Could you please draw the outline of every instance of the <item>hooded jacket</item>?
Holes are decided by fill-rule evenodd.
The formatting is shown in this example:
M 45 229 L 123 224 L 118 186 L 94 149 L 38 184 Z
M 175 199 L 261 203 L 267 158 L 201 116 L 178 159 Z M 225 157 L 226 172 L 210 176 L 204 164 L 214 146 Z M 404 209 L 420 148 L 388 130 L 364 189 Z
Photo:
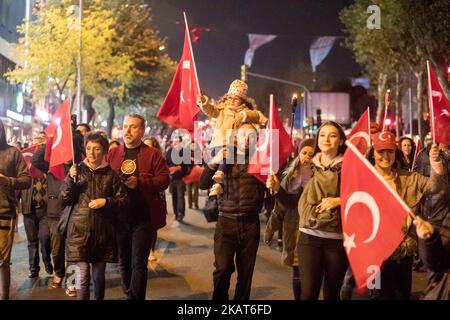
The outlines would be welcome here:
M 21 190 L 29 188 L 31 185 L 31 177 L 24 159 L 21 152 L 16 148 L 7 144 L 5 130 L 2 121 L 0 121 L 0 174 L 1 174 L 7 177 L 7 181 L 5 185 L 0 185 L 0 215 L 16 216 L 16 212 L 17 202 L 15 192 L 17 190 Z

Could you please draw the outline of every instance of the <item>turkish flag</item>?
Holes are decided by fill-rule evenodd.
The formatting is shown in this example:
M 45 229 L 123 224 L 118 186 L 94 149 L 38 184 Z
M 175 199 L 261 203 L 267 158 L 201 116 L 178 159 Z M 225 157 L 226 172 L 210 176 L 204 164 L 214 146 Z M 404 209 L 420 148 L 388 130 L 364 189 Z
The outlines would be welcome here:
M 248 167 L 248 172 L 255 176 L 259 180 L 265 184 L 269 174 L 276 174 L 281 166 L 287 161 L 290 155 L 294 150 L 291 139 L 289 135 L 284 128 L 278 116 L 278 109 L 275 105 L 273 99 L 273 95 L 270 95 L 270 113 L 267 127 L 259 136 L 257 145 Z
M 418 155 L 422 149 L 422 146 L 420 138 L 417 143 L 416 148 L 414 155 L 413 163 L 412 166 L 412 170 L 410 171 L 414 170 L 415 163 Z
M 74 159 L 73 154 L 73 150 L 72 131 L 70 113 L 70 104 L 68 98 L 60 105 L 52 117 L 49 126 L 45 129 L 46 141 L 45 160 L 49 162 L 49 171 L 56 177 L 61 180 L 64 180 L 64 175 L 63 164 Z
M 31 160 L 32 156 L 33 156 L 38 149 L 39 149 L 40 145 L 33 145 L 33 146 L 26 148 L 21 151 L 28 168 L 30 172 L 30 175 L 34 178 L 40 179 L 44 177 L 43 172 L 38 169 L 33 166 L 32 167 Z
M 340 197 L 341 201 L 341 216 L 344 240 L 344 245 L 359 291 L 364 290 L 371 281 L 379 277 L 381 268 L 385 260 L 393 253 L 404 237 L 402 227 L 410 210 L 397 194 L 388 185 L 375 169 L 351 142 L 346 142 L 348 148 L 344 155 L 342 164 Z
M 186 22 L 184 45 L 183 53 L 177 68 L 172 82 L 166 97 L 157 114 L 158 118 L 174 128 L 183 128 L 192 132 L 194 129 L 194 122 L 200 109 L 197 104 L 197 100 L 201 94 L 190 40 L 189 35 L 189 30 Z
M 370 138 L 370 117 L 369 106 L 366 111 L 362 115 L 348 136 L 347 139 L 352 142 L 355 147 L 364 155 L 369 151 L 371 145 Z
M 209 29 L 207 30 L 205 27 L 201 26 L 197 26 L 190 29 L 190 34 L 192 39 L 192 43 L 197 43 L 200 39 L 203 33 L 206 31 L 209 31 Z
M 445 145 L 450 145 L 450 103 L 443 90 L 428 60 L 427 62 L 428 72 L 428 95 L 429 103 L 431 114 L 431 123 L 433 139 L 436 143 L 441 143 Z

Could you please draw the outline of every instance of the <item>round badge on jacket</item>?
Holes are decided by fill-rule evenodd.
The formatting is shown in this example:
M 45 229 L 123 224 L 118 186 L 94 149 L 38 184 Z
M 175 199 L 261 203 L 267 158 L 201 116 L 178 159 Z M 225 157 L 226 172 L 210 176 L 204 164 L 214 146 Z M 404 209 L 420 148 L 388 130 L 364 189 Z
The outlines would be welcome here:
M 135 172 L 137 168 L 135 160 L 124 160 L 122 163 L 121 168 L 121 172 L 126 175 L 131 175 Z

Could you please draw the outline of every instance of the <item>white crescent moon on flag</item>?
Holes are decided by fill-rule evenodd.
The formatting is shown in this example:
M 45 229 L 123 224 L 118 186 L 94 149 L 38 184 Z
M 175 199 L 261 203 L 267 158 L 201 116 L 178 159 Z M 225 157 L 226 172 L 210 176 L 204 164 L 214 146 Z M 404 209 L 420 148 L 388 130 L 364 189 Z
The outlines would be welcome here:
M 62 138 L 62 130 L 59 124 L 56 131 L 57 132 L 56 141 L 55 139 L 52 145 L 52 150 L 56 148 L 59 144 Z
M 34 154 L 30 152 L 27 152 L 23 153 L 23 155 L 24 159 L 26 157 L 32 157 L 33 155 Z
M 267 150 L 267 148 L 269 141 L 270 137 L 269 136 L 269 132 L 268 130 L 270 129 L 268 129 L 264 132 L 267 134 L 264 134 L 264 140 L 263 144 L 259 146 L 257 144 L 256 149 L 256 151 L 262 151 Z
M 351 136 L 352 137 L 348 140 L 352 141 L 355 138 L 363 138 L 366 142 L 368 147 L 370 144 L 370 140 L 369 136 L 367 132 L 360 131 Z
M 385 130 L 384 132 L 380 133 L 379 137 L 381 141 L 385 141 L 388 139 L 385 137 L 384 136 L 386 132 Z
M 371 195 L 366 192 L 358 191 L 352 193 L 348 199 L 346 205 L 344 216 L 345 221 L 347 220 L 347 216 L 350 209 L 354 204 L 358 203 L 362 203 L 366 205 L 370 209 L 372 217 L 373 225 L 372 232 L 370 236 L 364 243 L 368 243 L 372 241 L 375 237 L 378 231 L 380 223 L 380 217 L 379 208 L 375 200 Z

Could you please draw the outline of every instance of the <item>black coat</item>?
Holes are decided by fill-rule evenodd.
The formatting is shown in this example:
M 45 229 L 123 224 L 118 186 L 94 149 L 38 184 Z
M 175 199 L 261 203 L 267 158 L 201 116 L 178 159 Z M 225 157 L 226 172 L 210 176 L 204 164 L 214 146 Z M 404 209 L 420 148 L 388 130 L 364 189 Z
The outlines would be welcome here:
M 419 214 L 424 218 L 435 226 L 440 226 L 447 214 L 450 214 L 450 154 L 442 152 L 440 154 L 440 158 L 443 164 L 445 177 L 441 180 L 441 184 L 438 192 L 432 193 L 427 193 L 422 197 L 420 205 Z M 415 164 L 414 171 L 428 177 L 430 176 L 430 166 L 429 153 L 432 145 L 429 145 L 421 151 L 418 156 Z
M 224 192 L 219 198 L 219 212 L 223 215 L 258 215 L 262 207 L 264 199 L 265 186 L 257 179 L 252 175 L 248 173 L 248 164 L 235 164 L 229 166 L 224 178 L 223 187 Z M 215 172 L 206 164 L 205 169 L 200 178 L 199 187 L 201 189 L 209 189 L 213 183 L 212 177 Z
M 127 204 L 127 199 L 121 186 L 120 179 L 117 173 L 113 171 L 109 165 L 93 170 L 82 162 L 77 167 L 77 183 L 68 174 L 61 189 L 62 200 L 65 206 L 74 205 L 73 210 L 68 225 L 66 243 L 66 260 L 70 262 L 117 262 L 116 232 L 116 215 L 119 210 L 123 210 Z M 97 209 L 90 209 L 88 205 L 90 201 L 99 198 L 106 198 L 106 204 L 103 208 Z

